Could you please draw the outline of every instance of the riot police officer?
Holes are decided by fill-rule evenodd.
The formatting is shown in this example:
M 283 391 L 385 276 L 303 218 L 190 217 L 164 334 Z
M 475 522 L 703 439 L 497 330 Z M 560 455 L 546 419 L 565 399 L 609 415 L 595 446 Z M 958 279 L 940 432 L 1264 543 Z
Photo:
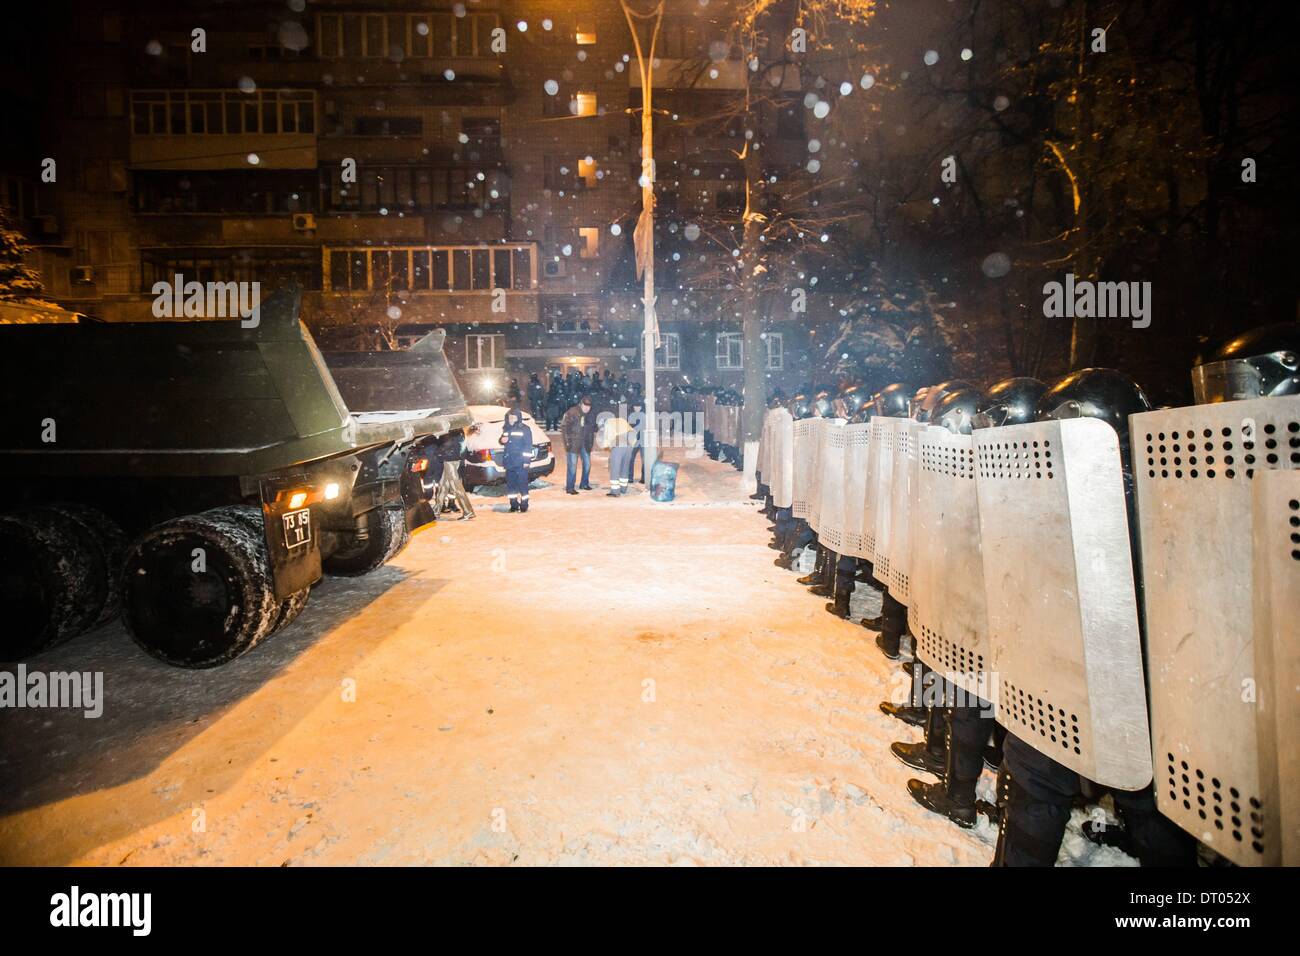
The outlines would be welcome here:
M 994 859 L 994 866 L 1053 866 L 1056 860 L 1074 799 L 1081 794 L 1084 786 L 1081 776 L 1044 754 L 1012 732 L 1007 735 L 1004 746 L 1004 761 L 1007 774 L 1006 804 Z M 1091 417 L 1108 422 L 1119 436 L 1126 490 L 1131 488 L 1131 469 L 1128 442 L 1128 421 L 1131 414 L 1150 410 L 1151 405 L 1141 388 L 1129 377 L 1113 369 L 1086 369 L 1067 376 L 1046 392 L 1039 403 L 1038 420 Z M 1195 865 L 1195 841 L 1167 818 L 1157 812 L 1151 784 L 1138 791 L 1112 790 L 1113 798 L 1128 835 L 1130 848 L 1143 865 Z
M 791 571 L 794 553 L 812 540 L 812 533 L 805 520 L 794 518 L 790 507 L 777 509 L 775 524 L 775 539 L 771 547 L 783 553 L 774 561 L 775 566 Z M 805 392 L 799 392 L 790 400 L 789 409 L 794 420 L 798 421 L 815 416 L 811 397 Z
M 961 827 L 967 828 L 975 826 L 979 804 L 976 798 L 976 787 L 984 764 L 998 770 L 1002 760 L 1001 745 L 1005 732 L 994 720 L 991 707 L 987 702 L 952 699 L 941 711 L 939 741 L 932 740 L 935 727 L 927 727 L 926 742 L 919 748 L 928 766 L 915 765 L 938 775 L 938 783 L 912 779 L 907 782 L 908 793 L 926 809 L 946 816 Z M 1016 377 L 997 382 L 980 397 L 970 390 L 960 390 L 946 397 L 932 415 L 934 423 L 964 435 L 973 429 L 1021 424 L 1035 420 L 1038 404 L 1047 387 L 1042 381 L 1028 377 Z M 937 771 L 933 769 L 936 757 L 941 758 Z M 896 749 L 895 755 L 908 762 Z
M 946 713 L 955 706 L 955 689 L 937 673 L 933 672 L 914 656 L 911 667 L 914 685 L 924 693 L 914 693 L 913 700 L 929 701 L 929 706 L 925 707 L 924 738 L 919 742 L 896 742 L 891 745 L 891 753 L 907 766 L 936 775 L 942 774 L 947 753 Z M 961 434 L 970 434 L 972 420 L 977 411 L 980 395 L 974 388 L 959 388 L 948 392 L 945 383 L 926 394 L 927 401 L 936 389 L 944 389 L 942 398 L 935 403 L 923 402 L 923 412 L 931 423 Z M 944 706 L 933 706 L 937 699 Z

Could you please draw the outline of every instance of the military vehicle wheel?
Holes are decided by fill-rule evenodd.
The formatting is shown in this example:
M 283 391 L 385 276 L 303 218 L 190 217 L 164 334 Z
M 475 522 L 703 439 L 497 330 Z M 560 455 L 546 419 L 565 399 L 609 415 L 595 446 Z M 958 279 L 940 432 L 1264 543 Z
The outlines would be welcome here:
M 281 601 L 278 619 L 273 630 L 278 631 L 292 623 L 306 606 L 311 592 L 310 586 L 290 595 Z
M 221 665 L 248 651 L 273 631 L 281 616 L 281 602 L 275 599 L 267 552 L 259 530 L 255 532 L 246 521 L 218 510 L 176 519 L 153 528 L 134 542 L 128 551 L 122 572 L 121 595 L 124 622 L 138 645 L 155 658 L 176 666 L 203 668 Z
M 91 627 L 102 625 L 117 616 L 119 609 L 118 593 L 120 572 L 129 541 L 122 529 L 101 510 L 79 503 L 61 503 L 50 505 L 51 509 L 67 516 L 84 526 L 97 546 L 103 565 L 105 577 L 105 600 L 101 610 Z
M 102 551 L 85 525 L 52 508 L 32 508 L 0 516 L 0 606 L 5 607 L 5 626 L 0 633 L 0 660 L 17 660 L 70 639 L 96 624 L 108 598 L 108 578 Z
M 409 539 L 402 510 L 394 507 L 381 507 L 369 512 L 368 533 L 363 540 L 359 535 L 343 539 L 337 551 L 322 562 L 324 569 L 332 574 L 343 576 L 353 576 L 366 574 L 380 567 L 397 554 L 405 545 Z
M 230 505 L 212 509 L 209 513 L 227 515 L 241 521 L 265 545 L 263 516 L 260 508 L 252 505 Z M 276 621 L 272 627 L 273 634 L 294 621 L 306 605 L 311 590 L 309 586 L 282 599 Z

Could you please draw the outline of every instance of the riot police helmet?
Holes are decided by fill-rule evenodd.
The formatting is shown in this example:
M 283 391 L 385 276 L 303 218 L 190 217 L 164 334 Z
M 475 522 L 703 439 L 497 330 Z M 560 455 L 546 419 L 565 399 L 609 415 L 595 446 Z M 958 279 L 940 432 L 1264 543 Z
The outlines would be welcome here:
M 975 429 L 1028 423 L 1036 420 L 1038 404 L 1048 387 L 1045 383 L 1035 378 L 1023 376 L 1005 379 L 991 386 L 981 398 L 977 412 L 972 424 Z
M 1284 322 L 1259 327 L 1243 333 L 1222 344 L 1198 360 L 1192 371 L 1193 389 L 1197 405 L 1239 400 L 1300 394 L 1300 322 Z
M 1123 439 L 1127 436 L 1129 415 L 1153 409 L 1151 403 L 1138 383 L 1125 373 L 1109 368 L 1088 368 L 1071 373 L 1047 390 L 1038 403 L 1038 420 L 1068 419 L 1086 417 L 1097 418 L 1109 423 Z
M 976 388 L 966 388 L 949 391 L 932 411 L 930 417 L 930 424 L 946 428 L 955 434 L 970 434 L 981 396 Z
M 912 396 L 912 388 L 904 383 L 894 383 L 884 388 L 874 396 L 874 412 L 876 416 L 905 418 L 910 417 L 910 404 Z

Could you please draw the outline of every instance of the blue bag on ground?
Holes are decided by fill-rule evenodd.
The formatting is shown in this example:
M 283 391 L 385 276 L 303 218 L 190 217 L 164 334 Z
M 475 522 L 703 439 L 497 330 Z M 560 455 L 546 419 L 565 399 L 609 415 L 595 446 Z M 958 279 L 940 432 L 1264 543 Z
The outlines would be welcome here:
M 651 471 L 650 495 L 653 501 L 660 502 L 670 502 L 674 500 L 678 464 L 661 460 L 655 462 Z

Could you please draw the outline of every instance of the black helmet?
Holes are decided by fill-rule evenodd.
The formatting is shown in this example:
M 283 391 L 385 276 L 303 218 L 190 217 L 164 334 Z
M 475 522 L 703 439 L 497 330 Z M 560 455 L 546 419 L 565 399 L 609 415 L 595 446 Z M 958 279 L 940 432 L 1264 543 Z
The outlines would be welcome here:
M 953 380 L 940 383 L 918 391 L 915 397 L 912 412 L 916 422 L 928 422 L 932 420 L 934 410 L 948 394 L 960 390 L 977 390 L 976 386 L 963 380 Z
M 836 400 L 836 410 L 838 415 L 846 419 L 851 419 L 870 401 L 870 395 L 864 386 L 859 383 L 855 383 L 841 389 L 839 396 Z
M 811 401 L 807 395 L 800 393 L 792 398 L 789 407 L 793 419 L 798 420 L 805 419 L 813 417 L 813 413 Z
M 929 420 L 932 425 L 938 425 L 958 434 L 970 434 L 972 430 L 972 422 L 976 414 L 981 396 L 977 389 L 967 388 L 949 391 L 932 411 Z
M 980 400 L 976 415 L 972 423 L 974 428 L 997 427 L 1028 423 L 1035 420 L 1039 401 L 1047 390 L 1047 385 L 1038 379 L 1030 377 L 1012 377 L 999 382 L 990 387 Z
M 910 402 L 913 394 L 910 386 L 900 383 L 894 383 L 884 388 L 873 397 L 875 415 L 882 417 L 896 417 L 905 418 L 910 417 Z
M 1284 322 L 1255 328 L 1228 341 L 1197 361 L 1191 371 L 1196 404 L 1204 404 L 1265 397 L 1300 394 L 1300 323 Z
M 829 390 L 820 390 L 815 395 L 811 401 L 815 416 L 829 418 L 833 416 L 835 411 Z
M 1122 438 L 1127 437 L 1129 415 L 1151 410 L 1152 406 L 1142 389 L 1133 379 L 1118 370 L 1105 368 L 1088 368 L 1069 374 L 1045 392 L 1038 405 L 1038 420 L 1067 419 L 1085 417 L 1099 418 L 1110 424 Z

